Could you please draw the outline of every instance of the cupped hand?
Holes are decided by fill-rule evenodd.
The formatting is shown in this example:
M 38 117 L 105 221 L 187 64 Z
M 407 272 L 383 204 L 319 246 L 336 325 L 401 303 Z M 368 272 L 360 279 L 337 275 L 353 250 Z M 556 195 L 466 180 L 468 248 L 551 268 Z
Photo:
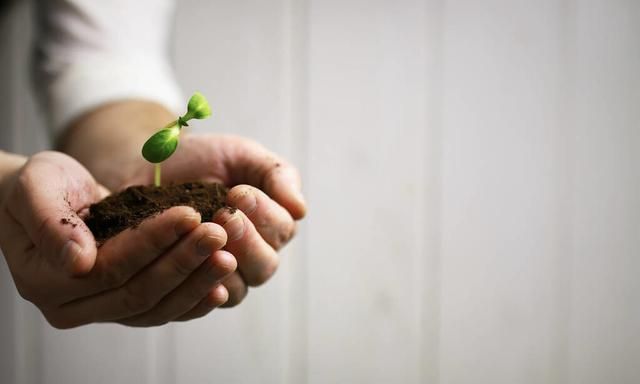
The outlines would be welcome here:
M 184 134 L 175 154 L 162 165 L 162 182 L 175 182 L 199 180 L 220 182 L 230 188 L 227 198 L 227 205 L 238 208 L 233 214 L 224 208 L 218 211 L 213 221 L 224 228 L 228 237 L 225 249 L 237 258 L 238 270 L 223 281 L 230 298 L 223 306 L 235 306 L 246 296 L 249 286 L 261 285 L 273 275 L 279 263 L 277 252 L 295 235 L 297 221 L 305 216 L 306 206 L 301 190 L 301 181 L 298 171 L 286 161 L 252 140 L 232 135 L 208 135 Z M 153 183 L 152 167 L 145 165 L 125 185 Z M 188 314 L 181 319 L 189 319 Z
M 90 205 L 108 194 L 78 162 L 58 152 L 44 152 L 35 155 L 11 177 L 3 181 L 0 205 L 0 245 L 19 293 L 37 306 L 52 325 L 58 328 L 68 328 L 95 322 L 116 322 L 136 326 L 160 325 L 169 321 L 202 316 L 228 300 L 229 294 L 221 282 L 230 276 L 236 268 L 236 259 L 228 252 L 221 250 L 227 242 L 227 231 L 216 223 L 201 223 L 199 214 L 187 207 L 175 207 L 143 223 L 137 228 L 124 231 L 97 248 L 93 236 L 79 215 Z

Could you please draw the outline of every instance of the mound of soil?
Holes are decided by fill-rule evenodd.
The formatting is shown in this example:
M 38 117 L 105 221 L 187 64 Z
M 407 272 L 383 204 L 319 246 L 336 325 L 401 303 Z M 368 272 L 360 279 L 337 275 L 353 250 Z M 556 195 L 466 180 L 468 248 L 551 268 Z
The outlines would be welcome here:
M 219 209 L 226 206 L 225 201 L 227 190 L 223 185 L 215 183 L 189 182 L 188 183 L 164 185 L 160 187 L 150 186 L 136 186 L 130 187 L 99 202 L 90 206 L 88 215 L 84 220 L 99 244 L 128 228 L 136 228 L 144 219 L 154 216 L 173 206 L 188 206 L 192 207 L 201 214 L 203 222 L 212 221 L 213 214 Z

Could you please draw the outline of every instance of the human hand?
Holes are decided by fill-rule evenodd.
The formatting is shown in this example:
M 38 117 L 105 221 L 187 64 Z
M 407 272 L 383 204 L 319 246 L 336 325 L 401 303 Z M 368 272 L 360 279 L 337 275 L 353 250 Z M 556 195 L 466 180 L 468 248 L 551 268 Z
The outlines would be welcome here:
M 202 316 L 227 301 L 228 293 L 220 283 L 236 269 L 236 258 L 221 249 L 226 243 L 228 237 L 222 226 L 212 223 L 200 223 L 200 216 L 189 207 L 175 207 L 141 224 L 138 228 L 125 231 L 111 239 L 98 249 L 91 233 L 78 215 L 109 192 L 97 183 L 84 167 L 68 156 L 53 151 L 36 154 L 10 177 L 3 178 L 0 187 L 0 245 L 19 293 L 37 306 L 54 327 L 67 328 L 90 323 L 108 321 L 137 326 L 159 325 L 172 320 L 183 320 Z
M 304 216 L 306 207 L 300 191 L 300 179 L 296 170 L 274 154 L 252 141 L 234 136 L 183 134 L 176 153 L 162 164 L 163 181 L 187 181 L 200 180 L 219 181 L 232 188 L 228 196 L 227 204 L 240 208 L 234 215 L 221 211 L 215 218 L 215 222 L 224 226 L 229 235 L 229 241 L 225 249 L 234 254 L 238 262 L 238 271 L 223 282 L 229 293 L 229 299 L 224 306 L 232 306 L 239 303 L 246 295 L 248 285 L 258 285 L 266 281 L 274 272 L 278 264 L 277 250 L 283 246 L 295 233 L 295 221 Z M 99 107 L 76 119 L 59 141 L 60 147 L 70 153 L 89 169 L 96 178 L 114 191 L 130 185 L 153 183 L 153 168 L 140 156 L 140 150 L 148 138 L 169 121 L 175 120 L 175 115 L 162 106 L 152 102 L 124 100 Z
M 184 134 L 174 155 L 162 164 L 163 182 L 174 182 L 198 180 L 220 182 L 230 187 L 226 204 L 239 209 L 234 214 L 223 208 L 214 217 L 214 222 L 223 226 L 229 237 L 225 249 L 236 257 L 239 269 L 223 282 L 229 293 L 229 299 L 224 306 L 235 306 L 246 296 L 249 286 L 257 286 L 267 281 L 276 270 L 279 260 L 276 251 L 283 247 L 295 234 L 296 222 L 305 215 L 306 207 L 300 188 L 300 177 L 296 169 L 284 160 L 253 141 L 237 136 Z M 123 186 L 137 184 L 149 184 L 153 182 L 152 167 L 145 163 Z

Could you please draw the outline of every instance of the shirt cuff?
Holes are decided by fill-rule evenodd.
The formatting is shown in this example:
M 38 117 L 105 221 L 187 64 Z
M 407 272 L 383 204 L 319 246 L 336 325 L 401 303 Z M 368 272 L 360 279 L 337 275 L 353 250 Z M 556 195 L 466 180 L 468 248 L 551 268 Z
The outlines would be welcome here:
M 47 108 L 51 125 L 55 134 L 59 135 L 75 119 L 101 105 L 112 102 L 135 99 L 155 102 L 164 106 L 177 115 L 182 114 L 183 102 L 183 97 L 175 79 L 173 70 L 165 59 L 152 59 L 147 57 L 129 58 L 121 60 L 111 56 L 105 59 L 101 58 L 78 60 L 64 68 L 48 87 Z

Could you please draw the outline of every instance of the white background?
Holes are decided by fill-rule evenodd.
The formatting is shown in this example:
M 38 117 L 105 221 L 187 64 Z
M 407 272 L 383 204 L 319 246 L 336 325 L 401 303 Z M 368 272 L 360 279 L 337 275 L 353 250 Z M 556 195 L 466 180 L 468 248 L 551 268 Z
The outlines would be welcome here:
M 300 165 L 311 209 L 298 238 L 284 253 L 281 271 L 264 287 L 252 291 L 242 306 L 188 324 L 145 330 L 103 325 L 62 332 L 51 329 L 31 305 L 18 298 L 4 264 L 0 285 L 0 381 L 4 383 L 534 383 L 638 383 L 640 377 L 640 2 L 632 0 L 448 1 L 444 0 L 263 0 L 180 1 L 175 37 L 176 68 L 186 93 L 198 89 L 208 95 L 216 113 L 205 129 L 254 137 Z M 26 84 L 30 10 L 22 6 L 0 28 L 2 146 L 28 154 L 47 145 Z

